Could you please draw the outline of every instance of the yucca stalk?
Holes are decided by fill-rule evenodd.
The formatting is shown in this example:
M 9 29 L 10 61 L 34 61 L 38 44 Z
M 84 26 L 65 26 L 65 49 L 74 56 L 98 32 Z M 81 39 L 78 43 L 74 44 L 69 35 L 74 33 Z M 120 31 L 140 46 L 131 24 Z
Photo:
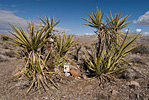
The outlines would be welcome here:
M 55 46 L 54 48 L 55 44 L 55 40 L 58 35 L 58 33 L 56 37 L 54 32 L 55 32 L 54 28 L 58 23 L 59 25 L 60 20 L 56 21 L 58 20 L 53 16 L 51 19 L 49 16 L 49 19 L 46 15 L 43 20 L 41 17 L 40 19 L 44 25 L 42 26 L 45 27 L 46 25 L 46 30 L 45 31 L 49 29 L 50 28 L 51 29 L 47 35 L 46 38 L 48 38 L 52 36 L 51 40 L 48 41 L 45 46 L 44 45 L 41 49 L 42 54 L 44 55 L 46 50 L 47 48 L 47 50 L 52 52 L 52 54 L 50 58 L 56 57 L 55 56 Z M 53 42 L 51 42 L 52 39 Z

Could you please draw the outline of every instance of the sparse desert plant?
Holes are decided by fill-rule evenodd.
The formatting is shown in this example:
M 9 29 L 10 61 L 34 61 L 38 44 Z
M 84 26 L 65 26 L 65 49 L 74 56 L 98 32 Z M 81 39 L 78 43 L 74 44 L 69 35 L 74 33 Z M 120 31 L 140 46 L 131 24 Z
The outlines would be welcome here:
M 4 41 L 8 41 L 9 39 L 9 37 L 5 35 L 1 35 L 1 40 Z
M 91 14 L 87 13 L 89 17 L 90 18 L 81 18 L 88 22 L 91 24 L 84 24 L 97 29 L 98 30 L 94 32 L 97 34 L 98 38 L 98 44 L 94 46 L 94 50 L 93 54 L 87 53 L 85 51 L 85 55 L 84 60 L 85 58 L 85 64 L 86 62 L 88 67 L 91 71 L 95 72 L 95 75 L 98 76 L 101 81 L 102 82 L 105 77 L 109 78 L 113 78 L 112 75 L 119 72 L 123 71 L 125 68 L 123 67 L 127 65 L 125 64 L 128 64 L 128 60 L 124 58 L 137 46 L 135 46 L 130 48 L 130 45 L 139 37 L 139 33 L 136 37 L 133 33 L 132 35 L 127 32 L 126 34 L 123 34 L 119 31 L 131 22 L 124 22 L 127 20 L 128 16 L 127 14 L 124 18 L 121 18 L 121 12 L 120 14 L 116 14 L 116 15 L 113 19 L 111 12 L 110 13 L 110 19 L 107 15 L 106 17 L 107 19 L 107 23 L 104 23 L 103 18 L 103 14 L 100 13 L 102 12 L 98 10 L 98 6 L 97 9 L 96 14 L 93 10 Z M 122 39 L 121 35 L 124 35 L 125 37 L 126 38 Z

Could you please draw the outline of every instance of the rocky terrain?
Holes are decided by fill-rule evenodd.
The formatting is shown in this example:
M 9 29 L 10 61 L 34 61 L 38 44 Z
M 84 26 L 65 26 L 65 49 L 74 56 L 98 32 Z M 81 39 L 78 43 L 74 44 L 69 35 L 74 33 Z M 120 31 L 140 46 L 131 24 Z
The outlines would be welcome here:
M 42 91 L 42 89 L 41 88 L 41 93 L 33 91 L 32 91 L 27 95 L 26 96 L 26 92 L 30 83 L 30 82 L 26 80 L 18 81 L 10 81 L 10 76 L 19 70 L 15 67 L 18 66 L 18 67 L 23 65 L 22 60 L 15 54 L 10 50 L 8 49 L 7 44 L 0 40 L 0 100 L 148 100 L 149 98 L 149 44 L 149 37 L 141 36 L 136 40 L 135 44 L 139 43 L 143 44 L 136 49 L 130 54 L 130 58 L 132 58 L 131 63 L 134 65 L 130 67 L 129 66 L 127 70 L 115 76 L 118 80 L 109 81 L 105 82 L 105 84 L 101 85 L 99 80 L 95 78 L 90 78 L 85 76 L 83 77 L 76 77 L 76 76 L 72 74 L 73 75 L 66 77 L 63 73 L 61 76 L 57 76 L 54 80 L 58 86 L 58 89 L 55 88 L 51 86 L 46 92 Z M 96 36 L 89 36 L 85 35 L 83 36 L 75 36 L 75 40 L 79 40 L 80 43 L 82 43 L 82 46 L 88 46 L 88 49 L 89 48 L 91 44 L 95 42 L 95 40 Z M 17 51 L 19 52 L 19 48 L 9 45 Z M 81 72 L 80 73 L 85 75 L 85 73 Z

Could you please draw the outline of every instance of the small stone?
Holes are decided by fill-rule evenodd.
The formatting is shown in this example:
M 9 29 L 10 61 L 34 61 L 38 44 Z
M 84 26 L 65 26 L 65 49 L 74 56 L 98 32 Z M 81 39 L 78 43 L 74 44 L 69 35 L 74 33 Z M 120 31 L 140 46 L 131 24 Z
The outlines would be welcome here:
M 77 77 L 78 77 L 82 76 L 73 69 L 71 69 L 70 72 L 72 75 L 72 76 Z
M 139 83 L 135 81 L 131 81 L 126 84 L 130 86 L 135 86 L 140 87 Z
M 3 56 L 5 55 L 0 55 L 0 62 L 8 61 L 7 57 Z
M 86 79 L 88 77 L 84 74 L 83 73 L 82 78 Z
M 118 94 L 119 92 L 115 90 L 112 90 L 111 92 L 113 96 L 114 94 L 114 96 Z
M 42 97 L 43 100 L 48 100 L 50 99 L 46 96 Z

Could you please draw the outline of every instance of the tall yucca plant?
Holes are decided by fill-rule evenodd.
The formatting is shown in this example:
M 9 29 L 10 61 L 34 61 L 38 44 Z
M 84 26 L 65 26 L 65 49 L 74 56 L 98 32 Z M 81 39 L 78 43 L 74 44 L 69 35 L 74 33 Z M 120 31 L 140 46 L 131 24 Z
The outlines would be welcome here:
M 107 48 L 106 51 L 107 53 L 109 50 L 110 46 L 112 42 L 115 43 L 115 46 L 119 46 L 120 45 L 118 41 L 122 41 L 121 34 L 122 36 L 122 34 L 118 32 L 120 30 L 126 26 L 130 23 L 132 22 L 126 22 L 127 18 L 128 20 L 129 15 L 127 15 L 123 18 L 121 18 L 121 11 L 120 14 L 116 14 L 116 15 L 113 19 L 111 12 L 110 13 L 110 19 L 107 15 L 106 17 L 107 19 L 107 23 L 104 23 L 103 16 L 103 14 L 101 14 L 101 10 L 100 12 L 97 5 L 97 9 L 95 13 L 93 10 L 91 14 L 87 13 L 87 16 L 88 14 L 89 18 L 81 18 L 83 19 L 89 23 L 90 24 L 83 24 L 86 25 L 97 29 L 98 30 L 94 32 L 97 34 L 98 38 L 98 44 L 97 53 L 98 55 L 100 51 L 101 53 L 101 49 L 103 45 L 105 49 L 106 48 Z
M 89 69 L 95 72 L 98 77 L 102 80 L 103 76 L 106 77 L 110 78 L 112 73 L 113 74 L 119 72 L 124 68 L 120 67 L 125 64 L 127 61 L 125 58 L 128 53 L 136 47 L 133 47 L 129 49 L 128 48 L 139 36 L 138 34 L 135 38 L 134 33 L 132 36 L 127 33 L 124 40 L 122 39 L 121 35 L 123 34 L 118 31 L 120 30 L 130 23 L 132 22 L 125 22 L 129 16 L 127 15 L 123 18 L 121 18 L 121 12 L 120 14 L 116 14 L 115 18 L 113 18 L 111 12 L 110 13 L 110 19 L 107 15 L 106 17 L 107 19 L 107 23 L 105 23 L 102 21 L 103 15 L 101 15 L 101 10 L 100 13 L 97 6 L 96 14 L 93 10 L 92 13 L 92 14 L 87 13 L 89 17 L 89 18 L 83 19 L 89 23 L 91 24 L 84 24 L 90 26 L 97 29 L 98 30 L 94 32 L 97 34 L 98 38 L 98 45 L 95 46 L 93 54 L 87 54 L 85 51 L 85 61 L 87 64 Z

